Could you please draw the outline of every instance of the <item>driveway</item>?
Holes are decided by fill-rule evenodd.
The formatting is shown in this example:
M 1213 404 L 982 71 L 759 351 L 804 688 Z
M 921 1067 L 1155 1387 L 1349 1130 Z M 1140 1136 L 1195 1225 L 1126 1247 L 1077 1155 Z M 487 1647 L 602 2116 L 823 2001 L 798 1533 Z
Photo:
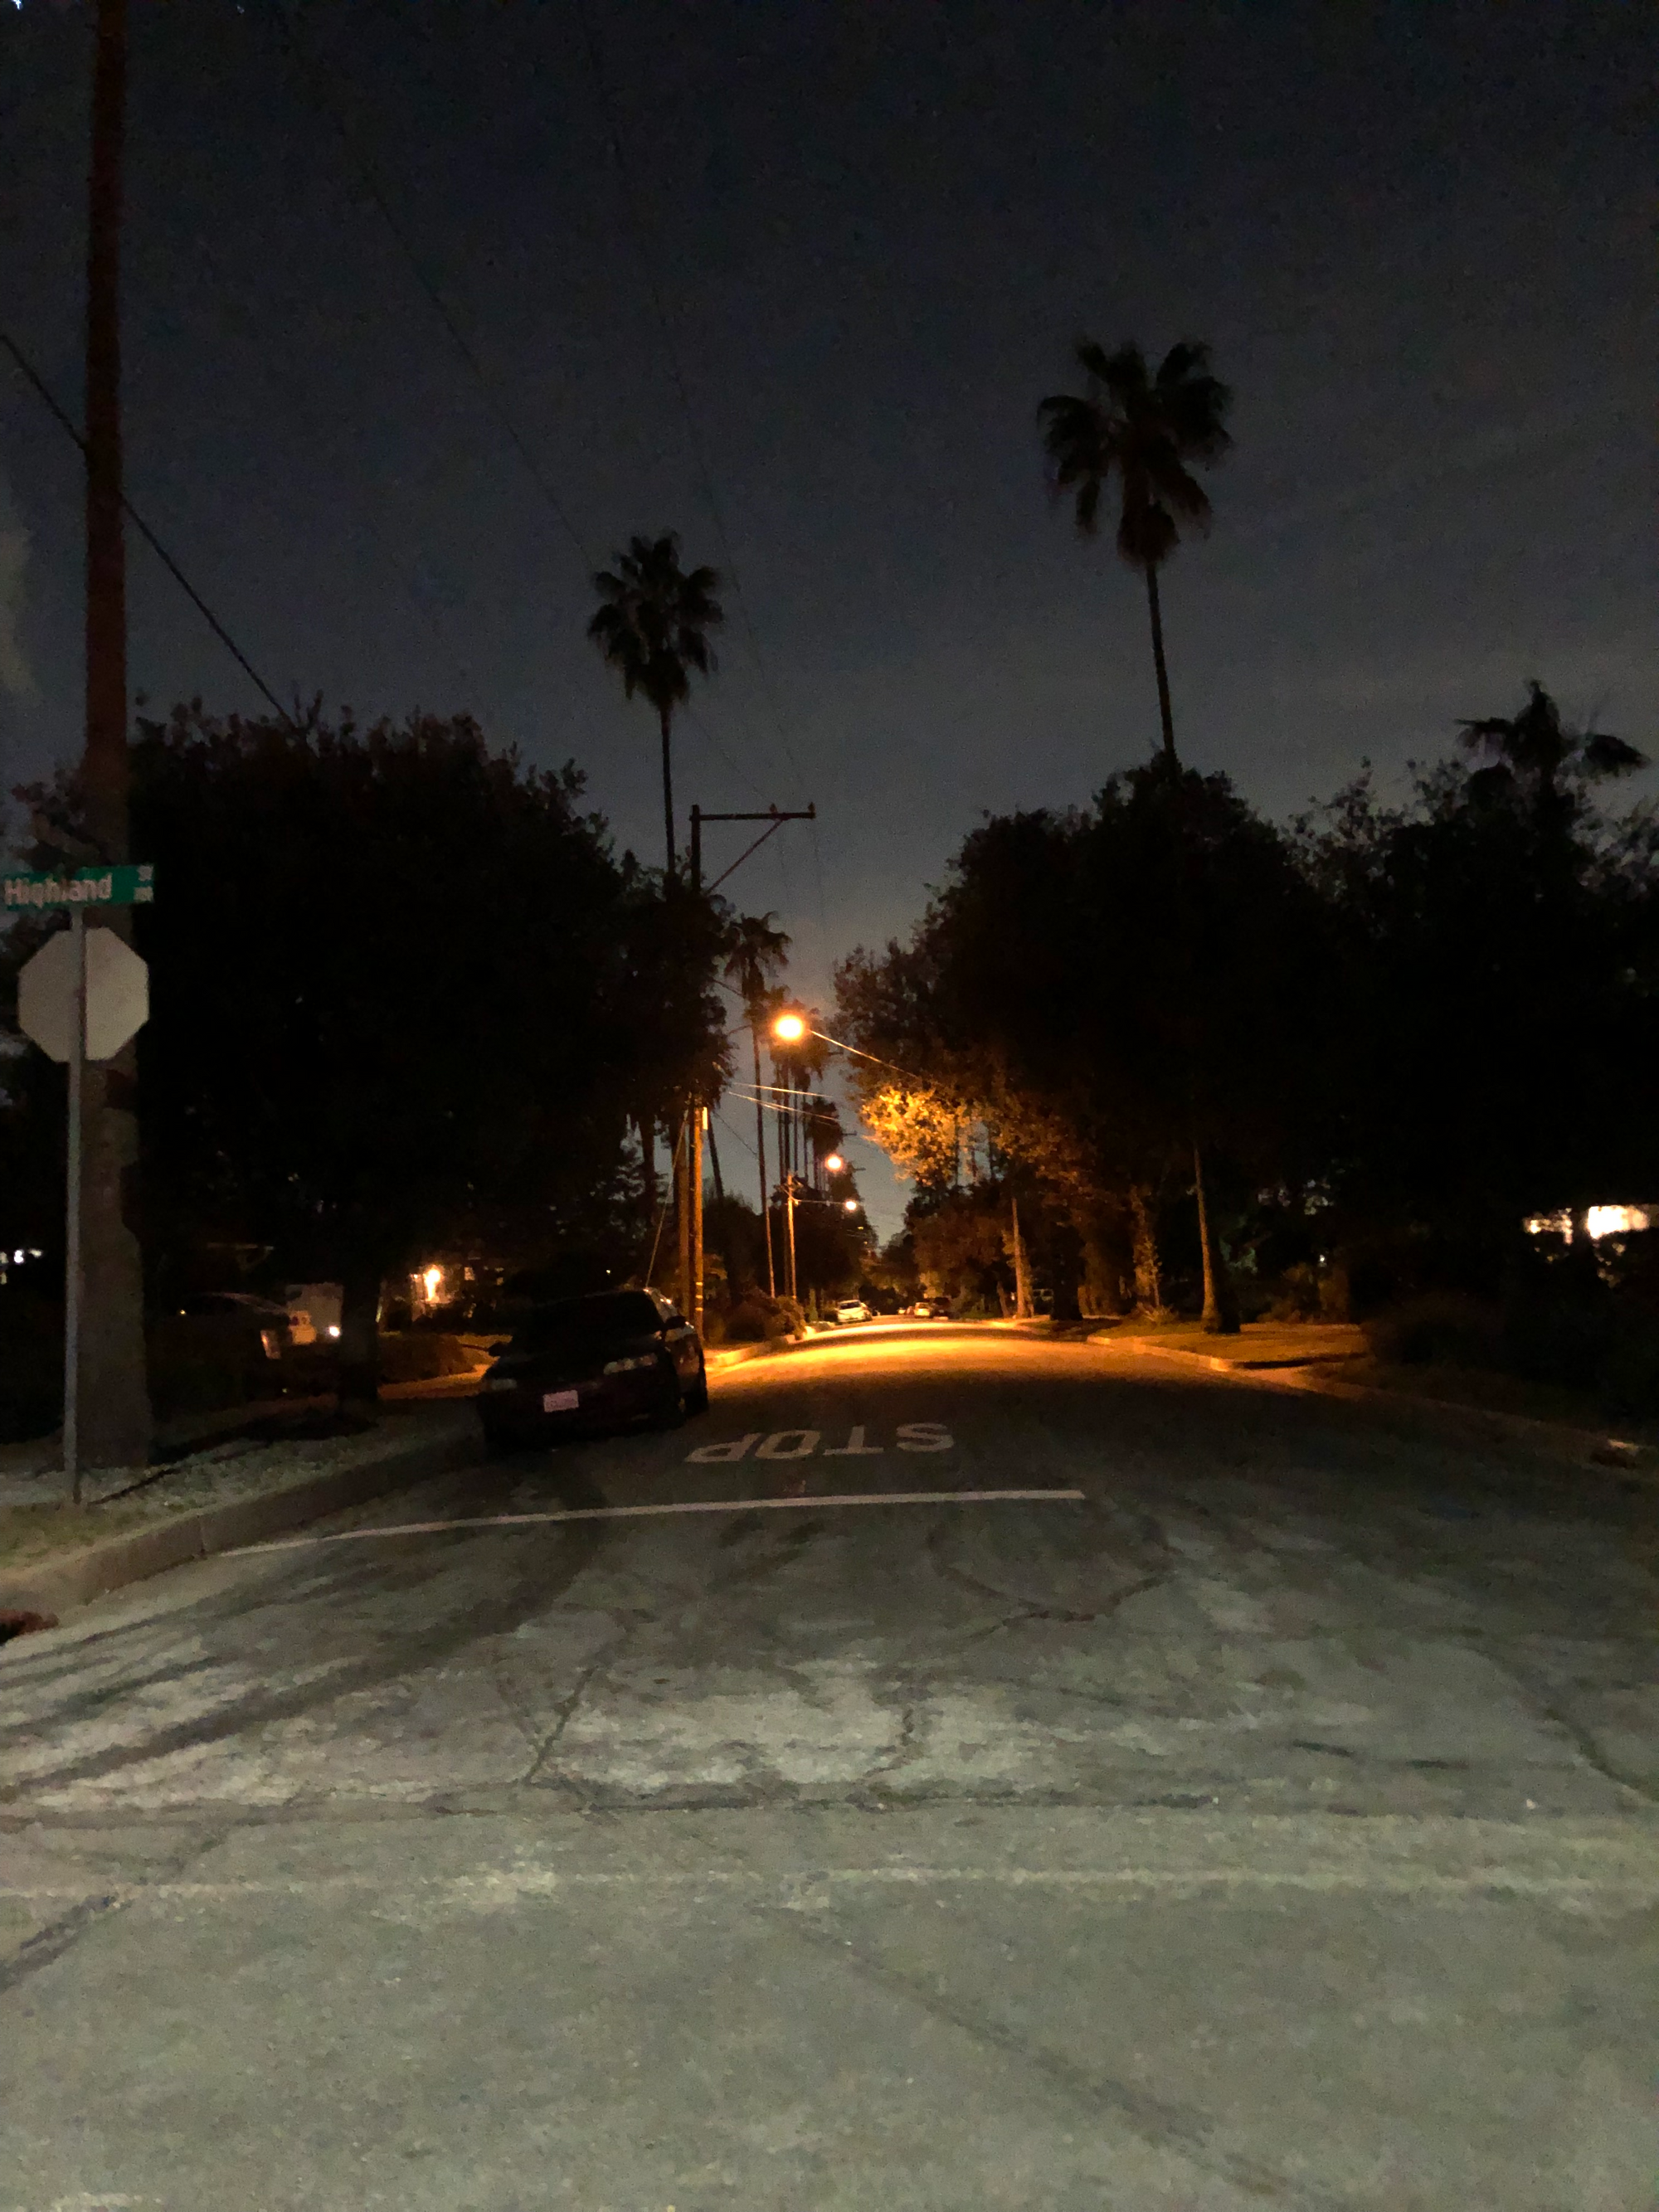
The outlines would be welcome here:
M 1 2207 L 362 2208 L 777 2208 L 777 2211 L 1261 2206 L 1640 2212 L 1657 2203 L 1651 2087 L 1659 1969 L 1655 1492 L 1617 1473 L 1576 1474 L 1397 1437 L 1363 1409 L 983 1327 L 866 1325 L 715 1378 L 712 1413 L 680 1430 L 483 1463 L 253 1554 L 192 1564 L 0 1650 Z

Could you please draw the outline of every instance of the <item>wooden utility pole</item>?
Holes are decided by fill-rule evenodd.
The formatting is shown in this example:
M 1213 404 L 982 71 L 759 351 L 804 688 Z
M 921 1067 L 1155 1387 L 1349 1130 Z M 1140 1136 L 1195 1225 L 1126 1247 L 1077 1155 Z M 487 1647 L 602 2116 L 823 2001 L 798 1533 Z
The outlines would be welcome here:
M 703 1137 L 708 1110 L 700 1104 L 694 1107 L 688 1148 L 691 1209 L 691 1303 L 687 1314 L 701 1337 L 704 1328 L 704 1287 L 705 1273 L 703 1206 Z
M 129 762 L 121 412 L 119 288 L 127 28 L 125 0 L 97 0 L 88 198 L 86 362 L 86 721 L 82 778 L 86 834 L 106 861 L 129 861 Z M 79 1391 L 80 1457 L 88 1467 L 147 1464 L 153 1431 L 146 1371 L 142 1256 L 136 1231 L 138 1152 L 136 1042 L 130 1042 L 112 1061 L 86 1067 L 82 1094 L 84 1311 Z M 97 922 L 131 939 L 131 908 L 112 908 Z

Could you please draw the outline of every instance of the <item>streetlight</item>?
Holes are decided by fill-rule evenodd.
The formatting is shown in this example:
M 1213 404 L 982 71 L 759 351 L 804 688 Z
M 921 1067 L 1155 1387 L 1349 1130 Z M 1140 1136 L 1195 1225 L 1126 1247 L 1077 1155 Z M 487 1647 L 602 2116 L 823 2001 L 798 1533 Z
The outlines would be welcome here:
M 851 1214 L 859 1211 L 859 1201 L 850 1198 L 843 1201 L 843 1209 Z
M 808 1034 L 808 1024 L 799 1013 L 784 1012 L 777 1015 L 773 1025 L 773 1035 L 782 1042 L 793 1042 L 802 1041 Z
M 843 1172 L 846 1165 L 844 1158 L 837 1153 L 831 1153 L 823 1161 L 823 1166 L 827 1173 L 833 1175 Z

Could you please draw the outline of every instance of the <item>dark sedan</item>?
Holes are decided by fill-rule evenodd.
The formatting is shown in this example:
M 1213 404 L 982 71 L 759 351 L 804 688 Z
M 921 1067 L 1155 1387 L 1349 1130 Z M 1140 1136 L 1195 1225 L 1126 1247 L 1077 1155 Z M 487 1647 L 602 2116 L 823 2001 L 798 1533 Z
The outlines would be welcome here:
M 519 1320 L 511 1340 L 482 1380 L 477 1403 L 488 1444 L 496 1450 L 552 1441 L 562 1434 L 618 1427 L 640 1420 L 666 1428 L 708 1406 L 703 1352 L 696 1333 L 667 1298 L 651 1290 L 629 1290 L 564 1299 L 542 1306 Z

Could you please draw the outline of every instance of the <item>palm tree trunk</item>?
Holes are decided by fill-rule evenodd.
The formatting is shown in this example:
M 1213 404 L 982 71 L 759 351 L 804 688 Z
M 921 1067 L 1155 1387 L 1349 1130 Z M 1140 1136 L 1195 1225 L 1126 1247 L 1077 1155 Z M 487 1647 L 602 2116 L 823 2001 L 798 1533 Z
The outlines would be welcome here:
M 1176 749 L 1170 697 L 1164 648 L 1156 563 L 1147 562 L 1146 572 L 1153 653 L 1160 714 L 1163 747 L 1166 763 L 1172 773 L 1178 772 L 1179 764 Z
M 1164 757 L 1170 778 L 1175 822 L 1177 919 L 1189 965 L 1188 991 L 1195 992 L 1196 948 L 1190 921 L 1190 903 L 1187 895 L 1188 865 L 1179 761 L 1176 746 L 1155 562 L 1146 565 L 1149 612 L 1159 705 Z M 1193 1101 L 1193 1153 L 1204 1280 L 1203 1328 L 1211 1334 L 1237 1334 L 1241 1325 L 1236 1295 L 1210 1213 L 1204 1182 L 1201 1147 L 1197 1132 L 1196 1097 Z M 1189 1091 L 1196 1093 L 1196 1042 L 1189 1050 Z M 1195 1021 L 1196 1006 L 1188 1009 Z
M 672 764 L 672 709 L 665 705 L 659 711 L 667 873 L 672 878 L 677 870 Z

